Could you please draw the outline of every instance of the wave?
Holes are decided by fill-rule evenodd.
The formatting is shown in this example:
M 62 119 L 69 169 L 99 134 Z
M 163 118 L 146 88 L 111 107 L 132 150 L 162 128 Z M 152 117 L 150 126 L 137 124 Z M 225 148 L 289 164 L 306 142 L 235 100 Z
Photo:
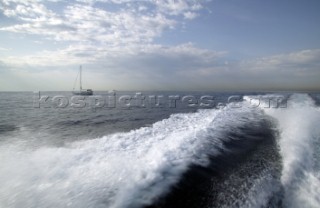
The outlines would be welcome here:
M 117 133 L 100 138 L 70 143 L 64 147 L 40 147 L 36 149 L 21 148 L 18 144 L 0 145 L 0 207 L 84 207 L 133 208 L 151 205 L 169 193 L 174 185 L 178 184 L 186 173 L 194 166 L 225 170 L 221 167 L 227 166 L 230 158 L 248 154 L 248 150 L 256 148 L 258 143 L 269 137 L 271 132 L 266 120 L 275 121 L 279 132 L 278 143 L 282 159 L 281 184 L 273 177 L 272 168 L 261 168 L 261 173 L 248 178 L 253 181 L 244 184 L 241 195 L 236 195 L 240 191 L 231 185 L 225 184 L 220 187 L 218 197 L 224 197 L 224 202 L 232 200 L 233 205 L 240 207 L 265 207 L 276 194 L 283 191 L 282 207 L 320 207 L 320 161 L 319 130 L 317 126 L 320 120 L 320 113 L 309 96 L 304 94 L 294 94 L 289 97 L 286 108 L 251 107 L 252 103 L 256 102 L 260 97 L 245 96 L 241 108 L 234 108 L 231 104 L 222 109 L 204 109 L 194 113 L 186 113 L 174 114 L 167 119 L 156 122 L 149 127 L 145 127 L 125 133 Z M 233 182 L 240 183 L 243 169 L 249 170 L 256 165 L 257 160 L 252 158 L 259 158 L 269 157 L 271 161 L 274 150 L 270 151 L 260 148 L 260 153 L 251 158 L 251 162 L 234 171 L 225 182 Z M 226 190 L 230 187 L 233 194 L 229 199 Z M 240 196 L 241 200 L 237 201 Z
M 158 200 L 151 206 L 147 206 L 147 208 L 156 208 L 179 207 L 193 208 L 204 207 L 258 207 L 257 204 L 267 204 L 270 200 L 277 201 L 272 199 L 272 194 L 278 191 L 268 192 L 264 192 L 264 187 L 259 190 L 259 186 L 273 184 L 273 188 L 279 183 L 280 173 L 280 163 L 278 150 L 275 144 L 273 127 L 269 120 L 258 110 L 242 110 L 241 112 L 228 109 L 229 113 L 236 116 L 224 116 L 222 121 L 216 121 L 225 127 L 212 129 L 212 133 L 208 134 L 206 141 L 210 141 L 211 137 L 215 140 L 223 141 L 223 149 L 220 149 L 219 154 L 210 156 L 210 164 L 206 167 L 194 165 L 190 166 L 187 172 L 184 173 L 179 183 L 175 184 L 168 195 Z M 260 193 L 249 199 L 248 194 L 254 195 L 252 193 Z M 211 148 L 215 145 L 206 145 Z
M 19 129 L 19 127 L 15 125 L 9 124 L 0 124 L 0 134 L 8 132 L 14 131 L 18 129 Z
M 195 113 L 175 114 L 168 118 L 155 123 L 150 127 L 145 127 L 125 133 L 118 133 L 96 139 L 72 143 L 65 147 L 58 148 L 54 147 L 44 147 L 34 150 L 27 150 L 13 145 L 9 146 L 1 146 L 0 161 L 2 167 L 0 171 L 0 207 L 108 207 L 112 208 L 133 207 L 139 207 L 150 204 L 161 196 L 168 193 L 172 185 L 178 182 L 191 165 L 207 166 L 210 162 L 209 158 L 224 152 L 238 150 L 232 146 L 228 146 L 228 141 L 236 141 L 240 139 L 230 135 L 226 136 L 228 132 L 237 131 L 252 121 L 256 120 L 257 116 L 262 115 L 262 111 L 252 110 L 249 106 L 236 109 L 228 107 L 218 110 L 201 110 Z M 246 140 L 253 140 L 258 137 L 251 137 Z M 255 121 L 250 123 L 255 126 Z
M 265 113 L 276 119 L 280 133 L 278 142 L 280 149 L 280 153 L 282 157 L 282 171 L 281 182 L 284 190 L 283 207 L 320 207 L 320 185 L 319 152 L 320 144 L 319 146 L 320 132 L 319 128 L 320 116 L 318 109 L 315 105 L 314 100 L 306 94 L 293 94 L 288 98 L 286 108 L 280 108 L 276 109 L 268 108 L 263 109 Z M 263 96 L 253 97 L 246 96 L 244 100 L 255 100 L 256 103 L 260 101 Z

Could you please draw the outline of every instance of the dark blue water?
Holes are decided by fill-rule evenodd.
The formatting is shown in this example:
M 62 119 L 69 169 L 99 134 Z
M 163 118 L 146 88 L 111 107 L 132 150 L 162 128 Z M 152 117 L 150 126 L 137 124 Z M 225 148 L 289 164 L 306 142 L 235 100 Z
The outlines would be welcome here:
M 94 97 L 85 97 L 86 106 L 79 108 L 71 107 L 71 92 L 41 92 L 41 96 L 49 96 L 47 102 L 41 102 L 38 107 L 38 95 L 31 92 L 0 93 L 0 158 L 2 166 L 0 173 L 0 207 L 301 207 L 318 207 L 320 203 L 318 186 L 319 180 L 319 133 L 316 127 L 320 120 L 319 107 L 319 94 L 294 94 L 290 93 L 276 94 L 264 93 L 264 98 L 282 96 L 282 103 L 276 106 L 265 104 L 262 98 L 258 107 L 255 103 L 258 93 L 169 92 L 140 92 L 146 98 L 142 101 L 135 98 L 136 92 L 117 92 L 114 98 L 110 92 L 96 92 Z M 66 106 L 58 107 L 52 98 L 58 95 L 69 102 Z M 152 96 L 164 97 L 160 106 L 154 106 Z M 201 100 L 201 96 L 213 96 L 209 106 L 206 99 Z M 192 101 L 181 100 L 185 96 L 192 96 L 196 99 Z M 118 100 L 124 96 L 133 98 L 122 103 Z M 231 96 L 239 96 L 239 101 L 227 100 Z M 97 102 L 101 98 L 106 99 L 105 106 Z M 168 97 L 177 95 L 175 104 Z
M 134 97 L 137 92 L 116 92 L 116 105 L 111 107 L 106 104 L 103 107 L 91 105 L 93 98 L 92 96 L 85 97 L 86 106 L 80 108 L 70 107 L 72 94 L 69 92 L 40 92 L 40 96 L 49 96 L 47 102 L 40 101 L 40 107 L 35 104 L 39 102 L 38 94 L 31 92 L 21 92 L 5 93 L 1 94 L 0 106 L 1 104 L 0 132 L 4 135 L 8 135 L 8 139 L 12 138 L 15 134 L 28 133 L 32 134 L 33 139 L 39 139 L 39 143 L 34 145 L 41 145 L 41 141 L 46 137 L 45 144 L 62 145 L 66 142 L 78 140 L 98 138 L 110 134 L 117 132 L 125 132 L 142 127 L 151 125 L 156 122 L 164 119 L 175 113 L 182 113 L 195 112 L 199 109 L 204 109 L 206 108 L 215 109 L 219 108 L 219 103 L 228 104 L 228 95 L 237 95 L 241 96 L 242 94 L 227 93 L 191 92 L 141 92 L 145 97 L 145 108 L 134 104 L 134 98 L 131 102 L 133 103 L 129 108 L 118 101 L 120 97 L 124 95 Z M 192 95 L 198 99 L 205 94 L 214 97 L 214 102 L 210 107 L 192 106 L 188 106 L 180 100 L 177 100 L 175 106 L 170 104 L 168 97 L 177 95 L 181 98 L 188 95 Z M 68 99 L 69 103 L 66 107 L 58 108 L 52 100 L 53 97 L 61 95 Z M 163 96 L 164 100 L 161 102 L 162 106 L 158 107 L 152 106 L 148 98 L 153 95 Z M 107 92 L 96 92 L 95 95 L 107 99 L 110 94 Z M 37 132 L 38 136 L 33 135 L 34 130 Z M 27 135 L 24 139 L 30 139 Z

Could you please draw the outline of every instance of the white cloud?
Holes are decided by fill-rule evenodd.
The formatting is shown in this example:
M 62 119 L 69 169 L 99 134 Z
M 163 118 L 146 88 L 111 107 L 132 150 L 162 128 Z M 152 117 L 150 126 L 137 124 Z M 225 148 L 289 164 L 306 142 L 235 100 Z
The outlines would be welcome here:
M 227 52 L 219 52 L 195 47 L 193 43 L 188 43 L 175 46 L 164 46 L 150 43 L 144 45 L 136 44 L 132 44 L 125 47 L 122 46 L 109 48 L 95 46 L 88 44 L 84 44 L 70 45 L 63 49 L 51 51 L 42 51 L 36 54 L 23 56 L 11 56 L 0 59 L 5 63 L 17 67 L 21 67 L 25 65 L 36 66 L 36 67 L 73 65 L 81 63 L 89 63 L 93 64 L 98 62 L 100 63 L 107 60 L 114 59 L 125 59 L 129 57 L 137 57 L 135 58 L 143 57 L 154 58 L 161 57 L 169 60 L 170 59 L 176 62 L 176 59 L 187 58 L 195 59 L 199 62 L 206 63 L 214 61 L 218 58 L 225 56 Z
M 127 56 L 128 54 L 153 53 L 160 52 L 164 54 L 170 50 L 172 56 L 174 51 L 179 54 L 186 49 L 185 53 L 194 53 L 204 50 L 193 47 L 189 50 L 191 46 L 187 44 L 180 45 L 175 47 L 167 47 L 154 44 L 154 39 L 161 36 L 165 30 L 174 29 L 179 22 L 174 17 L 178 15 L 187 19 L 191 19 L 196 17 L 196 12 L 202 8 L 201 4 L 197 1 L 181 0 L 168 0 L 160 1 L 156 0 L 140 1 L 116 0 L 80 0 L 64 2 L 59 10 L 50 9 L 46 3 L 49 1 L 29 0 L 6 0 L 1 3 L 0 11 L 9 18 L 16 20 L 13 24 L 0 28 L 0 31 L 4 31 L 25 34 L 40 35 L 43 42 L 46 39 L 66 43 L 66 48 L 53 51 L 40 51 L 36 53 L 17 57 L 13 56 L 1 58 L 6 62 L 18 66 L 28 65 L 41 66 L 59 65 L 59 63 L 70 65 L 80 62 L 90 62 L 107 57 L 113 57 L 119 55 Z M 95 6 L 96 2 L 105 3 L 104 6 Z M 114 4 L 121 5 L 120 9 L 113 8 Z
M 136 43 L 149 43 L 161 35 L 165 29 L 173 29 L 178 23 L 173 16 L 181 15 L 186 19 L 192 19 L 196 17 L 197 13 L 202 7 L 197 1 L 175 0 L 164 0 L 160 1 L 156 0 L 145 1 L 103 0 L 85 0 L 69 1 L 60 12 L 51 10 L 45 5 L 46 1 L 26 0 L 28 1 L 10 0 L 5 0 L 2 4 L 2 11 L 5 16 L 18 20 L 18 22 L 12 25 L 0 28 L 1 31 L 6 31 L 18 33 L 41 35 L 47 38 L 59 41 L 67 41 L 90 42 L 93 44 L 108 44 L 109 46 Z M 103 7 L 99 7 L 95 6 L 94 2 L 102 2 L 107 4 Z M 121 9 L 114 9 L 112 4 L 122 4 Z
M 320 50 L 306 50 L 286 54 L 282 54 L 245 61 L 229 61 L 227 52 L 217 52 L 205 49 L 201 49 L 190 43 L 174 46 L 168 46 L 149 44 L 143 46 L 133 45 L 126 49 L 121 47 L 116 50 L 112 51 L 101 48 L 93 48 L 89 45 L 71 46 L 60 51 L 47 51 L 36 56 L 27 56 L 17 60 L 15 56 L 2 61 L 16 70 L 9 70 L 17 74 L 32 77 L 34 81 L 38 75 L 43 80 L 48 78 L 48 83 L 55 83 L 52 74 L 58 74 L 62 81 L 61 90 L 68 89 L 73 80 L 71 69 L 76 70 L 79 63 L 84 64 L 88 78 L 85 83 L 92 88 L 101 90 L 113 88 L 121 90 L 129 89 L 136 90 L 142 89 L 146 90 L 155 89 L 161 90 L 172 89 L 186 90 L 190 89 L 217 90 L 223 90 L 270 89 L 314 89 L 319 88 L 320 72 Z M 62 79 L 62 71 L 67 71 L 66 78 Z M 51 70 L 44 70 L 47 65 L 51 65 Z M 52 85 L 50 89 L 54 89 L 55 85 Z
M 0 47 L 0 51 L 10 51 L 12 49 L 8 48 Z
M 320 74 L 320 49 L 314 49 L 312 50 L 304 50 L 290 53 L 286 54 L 280 54 L 272 56 L 260 58 L 254 60 L 246 61 L 242 61 L 240 64 L 241 67 L 248 70 L 255 74 L 264 73 L 271 74 L 275 73 L 278 75 L 282 73 L 286 74 L 289 76 L 293 74 L 300 75 L 309 73 L 314 74 Z
M 184 18 L 187 19 L 193 19 L 197 17 L 199 15 L 197 13 L 188 11 L 189 12 L 185 12 L 184 14 Z
M 190 0 L 154 0 L 155 5 L 158 7 L 159 11 L 172 15 L 180 15 L 185 13 L 189 11 L 197 11 L 203 8 L 200 1 Z
M 300 86 L 319 86 L 320 74 L 320 50 L 306 50 L 285 54 L 281 54 L 244 61 L 236 61 L 228 60 L 227 53 L 222 51 L 215 51 L 199 48 L 191 42 L 173 46 L 167 46 L 155 43 L 156 38 L 161 36 L 166 30 L 179 28 L 180 21 L 186 21 L 196 18 L 203 7 L 200 1 L 184 0 L 161 0 L 140 1 L 118 0 L 89 0 L 63 1 L 62 6 L 59 10 L 50 9 L 49 5 L 45 1 L 35 0 L 3 0 L 0 4 L 0 10 L 8 19 L 13 20 L 13 24 L 1 27 L 0 31 L 4 31 L 25 34 L 39 35 L 45 46 L 45 40 L 65 43 L 64 47 L 54 50 L 46 50 L 31 54 L 15 56 L 2 56 L 0 62 L 3 62 L 2 68 L 10 68 L 11 77 L 18 76 L 19 80 L 24 76 L 32 76 L 32 80 L 36 80 L 37 76 L 48 80 L 48 83 L 54 83 L 53 74 L 63 75 L 63 70 L 73 68 L 77 65 L 84 64 L 91 68 L 93 81 L 88 83 L 94 88 L 101 88 L 103 80 L 108 80 L 109 86 L 129 88 L 152 86 L 161 90 L 163 85 L 169 89 L 188 89 L 188 86 L 207 89 L 218 86 L 226 89 L 236 85 L 240 88 L 245 88 L 249 86 L 265 86 L 294 87 L 295 83 Z M 66 78 L 63 86 L 68 87 L 70 81 Z M 52 68 L 57 68 L 57 73 L 52 73 Z M 127 83 L 122 86 L 119 80 Z M 3 53 L 7 50 L 0 48 Z

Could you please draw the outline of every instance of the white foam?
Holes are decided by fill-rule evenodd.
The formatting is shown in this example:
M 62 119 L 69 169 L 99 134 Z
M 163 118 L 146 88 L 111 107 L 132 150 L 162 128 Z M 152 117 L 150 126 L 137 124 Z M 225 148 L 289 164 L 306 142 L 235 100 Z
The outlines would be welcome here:
M 242 197 L 246 199 L 242 203 L 241 199 L 236 200 L 234 204 L 240 204 L 236 207 L 247 208 L 251 208 L 266 207 L 271 197 L 276 194 L 279 193 L 281 187 L 280 187 L 279 183 L 276 179 L 272 177 L 272 173 L 268 171 L 275 171 L 273 170 L 269 170 L 267 169 L 262 172 L 258 178 L 254 179 L 253 185 L 246 194 L 246 195 Z
M 287 108 L 282 108 L 274 109 L 270 108 L 264 109 L 267 114 L 277 119 L 280 132 L 279 144 L 283 162 L 283 167 L 281 181 L 285 191 L 284 203 L 285 207 L 320 207 L 320 185 L 319 170 L 315 169 L 314 150 L 320 146 L 316 146 L 316 141 L 319 140 L 320 136 L 319 126 L 320 118 L 319 112 L 315 106 L 313 101 L 307 94 L 295 94 L 290 97 L 287 104 Z
M 149 127 L 142 128 L 125 133 L 118 133 L 97 139 L 72 143 L 68 146 L 63 148 L 49 147 L 42 147 L 37 150 L 21 148 L 15 144 L 0 146 L 0 207 L 22 207 L 26 208 L 43 207 L 92 207 L 96 208 L 103 207 L 113 208 L 132 207 L 138 207 L 144 204 L 148 204 L 166 192 L 172 184 L 176 183 L 191 163 L 202 165 L 208 164 L 208 154 L 219 154 L 215 147 L 222 147 L 222 141 L 212 138 L 214 134 L 218 134 L 240 122 L 247 122 L 247 120 L 236 120 L 241 111 L 244 115 L 250 115 L 248 108 L 232 109 L 227 108 L 218 110 L 202 110 L 196 113 L 180 114 L 173 115 L 169 118 L 158 122 Z M 210 142 L 207 135 L 211 136 Z
M 243 96 L 243 99 L 249 103 L 252 108 L 260 108 L 264 109 L 269 108 L 286 108 L 286 105 L 281 103 L 281 101 L 285 100 L 285 96 L 284 95 L 276 94 L 267 94 L 265 95 L 247 96 Z

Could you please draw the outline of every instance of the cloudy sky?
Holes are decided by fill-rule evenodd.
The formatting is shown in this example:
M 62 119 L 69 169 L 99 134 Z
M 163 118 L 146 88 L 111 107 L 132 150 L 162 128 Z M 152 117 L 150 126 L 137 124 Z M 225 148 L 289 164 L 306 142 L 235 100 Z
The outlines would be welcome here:
M 0 0 L 0 91 L 41 90 L 72 90 L 79 66 L 83 66 L 83 76 L 84 87 L 96 90 L 261 90 L 320 90 L 320 0 L 151 0 L 76 0 L 72 1 L 62 0 Z

